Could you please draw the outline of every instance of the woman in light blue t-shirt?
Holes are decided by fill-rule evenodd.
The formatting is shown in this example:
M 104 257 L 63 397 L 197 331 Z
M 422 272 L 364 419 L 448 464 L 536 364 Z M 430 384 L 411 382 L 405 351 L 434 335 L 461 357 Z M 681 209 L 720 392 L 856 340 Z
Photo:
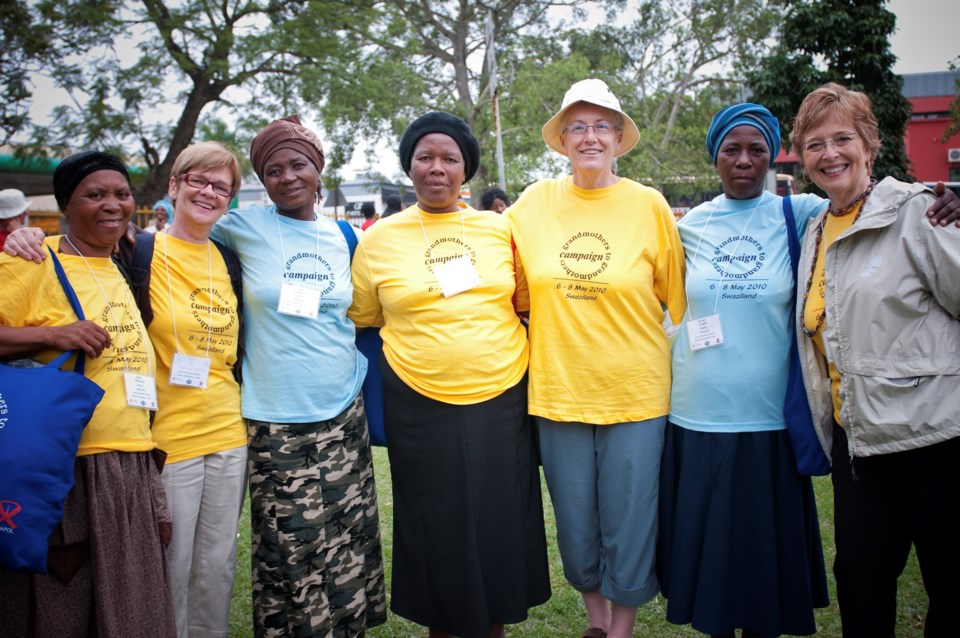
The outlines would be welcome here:
M 368 364 L 355 347 L 355 327 L 345 314 L 351 303 L 350 253 L 345 237 L 336 223 L 316 214 L 324 162 L 323 148 L 317 136 L 293 116 L 272 122 L 251 143 L 251 163 L 273 203 L 270 207 L 255 206 L 232 211 L 215 226 L 211 236 L 236 252 L 242 264 L 245 350 L 242 386 L 242 411 L 248 425 L 251 510 L 254 635 L 287 635 L 357 636 L 387 619 L 375 486 L 361 388 Z
M 742 103 L 722 109 L 713 119 L 706 143 L 723 184 L 723 194 L 689 212 L 678 224 L 686 256 L 688 309 L 672 352 L 673 382 L 661 477 L 661 500 L 658 575 L 668 604 L 667 619 L 715 636 L 733 636 L 737 627 L 747 636 L 807 635 L 817 631 L 812 609 L 829 604 L 812 480 L 798 475 L 783 416 L 791 333 L 789 329 L 794 287 L 782 198 L 764 190 L 765 178 L 780 147 L 779 123 L 763 106 Z M 809 194 L 791 197 L 799 236 L 825 202 Z

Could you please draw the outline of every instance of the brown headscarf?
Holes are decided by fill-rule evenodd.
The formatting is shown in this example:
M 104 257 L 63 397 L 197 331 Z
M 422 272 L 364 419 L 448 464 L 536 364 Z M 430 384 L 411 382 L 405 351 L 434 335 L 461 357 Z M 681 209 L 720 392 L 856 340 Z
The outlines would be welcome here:
M 273 121 L 259 133 L 251 142 L 250 154 L 251 164 L 260 180 L 264 181 L 263 173 L 266 164 L 271 155 L 280 149 L 290 149 L 301 153 L 311 160 L 320 174 L 325 164 L 324 153 L 320 140 L 315 133 L 302 125 L 298 115 L 291 115 Z

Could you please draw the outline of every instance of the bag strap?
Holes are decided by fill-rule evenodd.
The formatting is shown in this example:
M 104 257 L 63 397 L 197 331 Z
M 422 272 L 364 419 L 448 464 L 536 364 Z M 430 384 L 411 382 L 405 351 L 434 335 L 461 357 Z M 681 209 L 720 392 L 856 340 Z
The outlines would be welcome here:
M 782 198 L 783 206 L 783 211 L 787 228 L 788 249 L 789 251 L 794 282 L 794 287 L 791 304 L 791 319 L 789 323 L 791 339 L 791 347 L 796 350 L 795 327 L 793 317 L 794 309 L 796 305 L 797 289 L 799 284 L 798 271 L 800 252 L 800 247 L 792 204 L 790 196 L 786 196 Z
M 358 242 L 357 236 L 352 227 L 346 220 L 337 220 L 337 224 L 344 236 L 348 245 L 351 261 L 355 252 Z
M 54 251 L 47 245 L 55 271 L 69 302 L 71 307 L 80 321 L 85 320 L 85 316 L 76 294 L 69 281 L 61 264 Z M 60 368 L 75 351 L 77 355 L 74 371 L 82 375 L 84 371 L 85 354 L 80 350 L 70 350 L 63 353 L 52 361 L 48 366 Z
M 797 275 L 799 263 L 800 246 L 796 228 L 796 223 L 790 196 L 783 197 L 783 210 L 787 227 L 788 245 L 795 285 L 798 283 Z

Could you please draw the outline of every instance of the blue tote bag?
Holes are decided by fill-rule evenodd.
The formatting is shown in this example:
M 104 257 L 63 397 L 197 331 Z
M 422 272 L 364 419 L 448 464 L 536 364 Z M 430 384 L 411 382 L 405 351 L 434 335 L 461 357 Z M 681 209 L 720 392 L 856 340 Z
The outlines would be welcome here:
M 47 573 L 48 538 L 63 516 L 65 500 L 74 483 L 74 464 L 81 434 L 105 392 L 97 384 L 83 376 L 84 356 L 79 350 L 73 371 L 59 369 L 75 351 L 67 351 L 46 365 L 27 367 L 0 364 L 0 567 L 20 572 Z M 79 320 L 84 320 L 82 309 L 55 254 L 50 252 L 57 275 Z

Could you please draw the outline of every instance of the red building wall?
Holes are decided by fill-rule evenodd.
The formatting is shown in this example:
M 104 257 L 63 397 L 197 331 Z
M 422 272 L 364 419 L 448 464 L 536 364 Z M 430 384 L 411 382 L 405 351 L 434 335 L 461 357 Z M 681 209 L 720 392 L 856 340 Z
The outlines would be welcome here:
M 960 149 L 960 134 L 953 135 L 945 142 L 941 141 L 942 136 L 949 124 L 949 108 L 954 96 L 925 97 L 909 98 L 914 115 L 908 122 L 904 140 L 907 154 L 912 164 L 912 172 L 918 181 L 960 181 L 960 162 L 948 162 L 948 149 Z

